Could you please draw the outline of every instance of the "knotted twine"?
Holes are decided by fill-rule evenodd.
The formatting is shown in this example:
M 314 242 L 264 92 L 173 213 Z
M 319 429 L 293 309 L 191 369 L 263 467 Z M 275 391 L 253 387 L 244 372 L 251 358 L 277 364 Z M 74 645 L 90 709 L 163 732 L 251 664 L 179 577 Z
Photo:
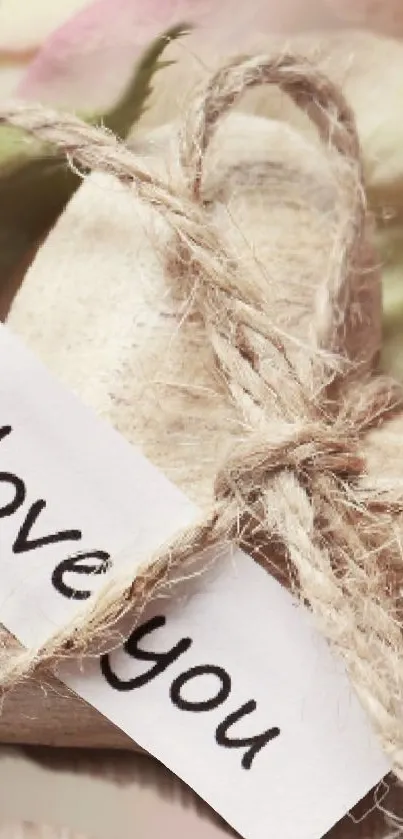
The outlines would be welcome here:
M 0 686 L 7 690 L 42 665 L 51 666 L 63 658 L 84 655 L 107 636 L 126 612 L 138 617 L 147 602 L 165 586 L 186 574 L 194 559 L 214 548 L 219 562 L 220 547 L 236 542 L 253 550 L 256 544 L 275 547 L 287 584 L 308 604 L 318 627 L 341 658 L 398 776 L 403 779 L 403 728 L 401 724 L 403 683 L 399 574 L 402 560 L 400 516 L 403 510 L 403 493 L 398 482 L 389 489 L 367 475 L 362 446 L 364 434 L 403 406 L 401 387 L 379 374 L 369 374 L 347 355 L 345 336 L 356 283 L 368 255 L 365 234 L 367 212 L 358 138 L 352 112 L 339 90 L 309 62 L 284 53 L 276 58 L 261 56 L 234 61 L 215 74 L 190 108 L 182 131 L 179 152 L 183 184 L 175 190 L 148 173 L 143 161 L 111 134 L 75 118 L 31 104 L 13 103 L 0 106 L 0 124 L 15 126 L 63 151 L 75 166 L 112 174 L 164 217 L 172 229 L 176 254 L 166 262 L 175 293 L 200 320 L 214 352 L 217 368 L 245 422 L 245 438 L 217 470 L 214 504 L 201 520 L 185 530 L 146 563 L 133 580 L 128 571 L 114 576 L 71 623 L 58 632 L 42 648 L 23 650 L 12 645 L 0 653 Z M 345 197 L 339 260 L 319 286 L 309 342 L 296 344 L 272 324 L 269 299 L 240 279 L 240 268 L 221 243 L 203 198 L 203 165 L 208 145 L 220 120 L 246 90 L 262 84 L 277 84 L 307 113 L 334 157 L 335 169 Z M 277 409 L 275 422 L 267 407 L 274 398 Z

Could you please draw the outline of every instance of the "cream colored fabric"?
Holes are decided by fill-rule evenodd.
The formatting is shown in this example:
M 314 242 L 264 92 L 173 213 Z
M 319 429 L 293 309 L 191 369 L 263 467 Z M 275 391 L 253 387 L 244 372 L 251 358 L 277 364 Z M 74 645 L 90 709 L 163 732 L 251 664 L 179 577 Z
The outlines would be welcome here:
M 141 444 L 147 455 L 201 505 L 209 500 L 218 458 L 222 457 L 233 437 L 243 433 L 215 371 L 200 325 L 191 321 L 182 322 L 167 278 L 166 261 L 174 250 L 166 223 L 115 182 L 95 175 L 82 187 L 38 255 L 13 306 L 9 322 L 51 369 L 87 403 L 119 429 L 130 441 Z M 211 217 L 230 253 L 245 269 L 245 276 L 264 278 L 273 309 L 273 324 L 307 341 L 315 287 L 339 256 L 339 214 L 342 200 L 326 152 L 284 124 L 249 116 L 231 115 L 219 130 L 207 158 L 205 195 L 211 202 Z M 164 172 L 168 182 L 176 183 L 175 129 L 165 129 L 141 144 L 152 171 Z M 372 310 L 352 338 L 370 357 L 380 338 Z

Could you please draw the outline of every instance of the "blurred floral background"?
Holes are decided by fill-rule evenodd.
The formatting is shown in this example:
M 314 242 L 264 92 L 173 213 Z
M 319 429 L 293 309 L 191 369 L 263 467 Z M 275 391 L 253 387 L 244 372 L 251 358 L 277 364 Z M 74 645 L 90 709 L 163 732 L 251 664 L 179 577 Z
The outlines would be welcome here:
M 305 31 L 351 26 L 360 26 L 395 36 L 403 35 L 403 13 L 401 0 L 307 0 L 284 0 L 280 4 L 265 0 L 237 5 L 234 15 L 234 0 L 128 0 L 29 0 L 2 0 L 0 7 L 0 94 L 3 98 L 12 94 L 41 100 L 59 106 L 91 111 L 99 111 L 111 106 L 129 78 L 134 62 L 153 39 L 172 26 L 186 23 L 198 30 L 181 52 L 181 59 L 196 51 L 199 63 L 212 49 L 223 54 L 265 40 L 275 33 L 288 35 Z

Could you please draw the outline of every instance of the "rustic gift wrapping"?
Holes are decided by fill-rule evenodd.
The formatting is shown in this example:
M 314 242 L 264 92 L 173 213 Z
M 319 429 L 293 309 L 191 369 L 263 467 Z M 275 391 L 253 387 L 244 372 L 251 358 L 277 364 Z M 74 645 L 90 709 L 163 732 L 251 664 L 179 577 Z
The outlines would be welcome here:
M 10 324 L 58 376 L 131 441 L 140 444 L 145 454 L 200 506 L 205 516 L 193 531 L 179 536 L 168 557 L 180 572 L 195 550 L 229 539 L 239 541 L 273 572 L 308 600 L 320 628 L 340 654 L 397 772 L 401 772 L 399 629 L 400 481 L 390 487 L 378 470 L 367 472 L 364 435 L 401 406 L 401 388 L 375 372 L 380 346 L 380 277 L 365 200 L 359 149 L 353 115 L 339 90 L 311 64 L 284 54 L 276 58 L 259 57 L 233 63 L 215 76 L 181 125 L 152 134 L 137 155 L 118 145 L 115 139 L 78 121 L 33 107 L 11 106 L 0 111 L 0 120 L 22 127 L 66 150 L 77 166 L 98 170 L 79 191 L 40 252 L 11 310 Z M 4 634 L 0 679 L 6 689 L 0 720 L 0 738 L 9 742 L 129 746 L 130 740 L 53 679 L 47 670 L 64 654 L 83 654 L 91 636 L 101 637 L 106 620 L 141 604 L 165 579 L 168 559 L 161 555 L 142 578 L 105 594 L 71 644 L 69 627 L 41 651 L 22 651 Z M 244 89 L 264 83 L 277 83 L 313 118 L 323 142 L 319 145 L 283 124 L 226 112 Z M 367 463 L 375 462 L 377 444 L 375 439 Z

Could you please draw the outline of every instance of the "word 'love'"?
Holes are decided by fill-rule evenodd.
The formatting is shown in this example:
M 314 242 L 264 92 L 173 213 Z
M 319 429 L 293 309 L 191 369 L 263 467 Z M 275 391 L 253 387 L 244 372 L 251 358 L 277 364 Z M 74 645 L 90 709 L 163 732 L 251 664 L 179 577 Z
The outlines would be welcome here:
M 82 575 L 102 575 L 108 572 L 112 566 L 112 561 L 109 553 L 103 550 L 92 550 L 79 552 L 69 556 L 57 565 L 52 574 L 52 583 L 56 590 L 66 598 L 74 600 L 85 600 L 92 596 L 92 590 L 74 588 L 66 583 L 65 576 L 69 571 Z M 83 535 L 81 529 L 68 529 L 37 537 L 32 537 L 32 532 L 47 504 L 44 499 L 38 499 L 28 507 L 23 523 L 16 535 L 12 548 L 13 554 L 23 554 L 53 544 L 81 540 Z M 0 519 L 12 516 L 25 503 L 27 494 L 24 480 L 12 472 L 0 471 L 0 483 L 9 486 L 13 491 L 13 497 L 10 501 L 0 508 Z M 0 428 L 0 442 L 12 433 L 12 426 L 5 425 Z M 96 560 L 91 565 L 85 564 L 84 560 Z

